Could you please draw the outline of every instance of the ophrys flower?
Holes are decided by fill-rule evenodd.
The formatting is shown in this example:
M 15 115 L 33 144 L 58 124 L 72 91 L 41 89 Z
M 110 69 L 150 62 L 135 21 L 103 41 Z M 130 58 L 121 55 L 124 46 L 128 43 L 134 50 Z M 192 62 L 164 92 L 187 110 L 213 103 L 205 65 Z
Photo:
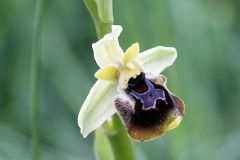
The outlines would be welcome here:
M 100 69 L 96 72 L 95 76 L 98 80 L 91 89 L 81 108 L 78 118 L 78 123 L 81 129 L 81 133 L 85 137 L 91 132 L 101 125 L 114 114 L 118 112 L 128 131 L 129 136 L 134 139 L 139 141 L 150 140 L 155 138 L 165 133 L 169 130 L 177 127 L 181 122 L 184 112 L 184 103 L 177 97 L 168 91 L 166 84 L 166 78 L 160 74 L 165 68 L 173 64 L 177 56 L 176 48 L 158 46 L 143 52 L 139 54 L 139 44 L 136 43 L 129 47 L 124 54 L 118 42 L 118 37 L 122 30 L 122 26 L 112 26 L 112 32 L 106 35 L 100 40 L 92 45 L 94 53 L 94 57 Z

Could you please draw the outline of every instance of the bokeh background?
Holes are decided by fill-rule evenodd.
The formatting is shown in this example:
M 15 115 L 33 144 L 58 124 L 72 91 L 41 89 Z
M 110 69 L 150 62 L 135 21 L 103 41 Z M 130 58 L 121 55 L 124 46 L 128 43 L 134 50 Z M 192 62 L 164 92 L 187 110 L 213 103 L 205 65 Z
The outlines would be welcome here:
M 115 24 L 121 24 L 124 29 L 119 40 L 124 50 L 133 43 L 139 41 L 142 51 L 158 45 L 173 46 L 177 48 L 178 58 L 175 64 L 163 72 L 168 78 L 168 87 L 184 100 L 186 104 L 186 114 L 181 126 L 159 139 L 145 143 L 133 143 L 139 160 L 221 160 L 240 160 L 240 154 L 240 36 L 240 0 L 224 0 L 220 1 L 214 0 L 153 0 L 149 1 L 141 0 L 132 1 L 128 0 L 115 1 L 114 8 Z M 93 75 L 98 68 L 94 61 L 91 46 L 97 39 L 93 23 L 84 5 L 82 0 L 67 0 L 49 1 L 45 0 L 42 29 L 43 36 L 42 43 L 41 100 L 41 145 L 42 160 L 94 160 L 94 154 L 92 149 L 93 143 L 93 134 L 83 140 L 77 125 L 77 116 L 81 105 L 89 90 L 96 80 Z M 0 160 L 30 160 L 30 110 L 29 106 L 30 96 L 30 69 L 33 17 L 35 6 L 35 1 L 27 0 L 0 0 Z

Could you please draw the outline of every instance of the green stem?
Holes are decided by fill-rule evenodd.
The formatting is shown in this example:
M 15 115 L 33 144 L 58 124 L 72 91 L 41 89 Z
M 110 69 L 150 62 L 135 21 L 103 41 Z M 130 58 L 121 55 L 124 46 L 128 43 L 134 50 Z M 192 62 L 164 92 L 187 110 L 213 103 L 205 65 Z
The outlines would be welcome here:
M 114 131 L 117 133 L 111 134 L 105 134 L 106 139 L 109 143 L 112 151 L 114 160 L 126 160 L 124 159 L 131 160 L 136 160 L 131 140 L 128 137 L 125 128 L 122 123 L 117 114 L 115 114 L 112 118 L 113 125 Z M 111 28 L 113 23 L 113 18 L 108 20 L 108 18 L 104 23 L 101 19 L 98 12 L 98 7 L 96 1 L 99 1 L 97 0 L 84 0 L 84 2 L 94 22 L 98 38 L 99 39 L 100 39 L 106 34 L 110 32 L 111 32 Z M 104 12 L 109 14 L 107 15 L 112 15 L 112 11 L 109 7 L 109 9 L 104 11 Z M 99 160 L 100 159 L 102 159 L 99 157 L 103 157 L 104 153 L 96 153 Z M 100 149 L 95 149 L 96 152 L 99 152 L 104 151 Z M 105 0 L 105 4 L 107 2 L 112 3 L 111 0 Z M 95 139 L 95 143 L 97 140 L 97 143 L 100 139 Z M 101 132 L 99 129 L 97 133 Z M 98 133 L 98 137 L 99 138 L 100 137 Z M 104 8 L 107 9 L 107 7 Z M 102 133 L 101 136 L 103 136 Z
M 136 159 L 135 156 L 131 140 L 129 138 L 127 135 L 125 128 L 122 123 L 117 114 L 116 114 L 112 117 L 113 125 L 114 123 L 114 128 L 117 134 L 107 135 L 109 141 L 112 148 L 112 151 L 114 156 L 114 160 L 132 160 Z
M 104 23 L 101 19 L 98 14 L 98 12 L 97 5 L 95 0 L 84 0 L 84 2 L 92 18 L 93 19 L 97 34 L 98 38 L 99 39 L 100 39 L 106 34 L 110 32 L 111 32 L 111 27 L 113 23 L 113 20 L 106 20 Z
M 34 20 L 33 33 L 32 53 L 31 68 L 31 119 L 32 147 L 32 159 L 35 160 L 39 160 L 40 158 L 40 148 L 39 119 L 39 103 L 40 83 L 40 79 L 41 49 L 41 26 L 40 26 L 42 7 L 42 0 L 37 0 L 36 3 L 36 7 Z

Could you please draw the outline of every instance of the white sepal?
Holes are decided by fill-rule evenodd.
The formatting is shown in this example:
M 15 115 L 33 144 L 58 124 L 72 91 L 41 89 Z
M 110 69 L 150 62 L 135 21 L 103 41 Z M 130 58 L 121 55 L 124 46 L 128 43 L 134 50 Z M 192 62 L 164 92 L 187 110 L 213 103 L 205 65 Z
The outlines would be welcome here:
M 123 52 L 119 44 L 118 39 L 119 36 L 122 31 L 122 27 L 119 25 L 114 25 L 116 26 L 112 26 L 112 32 L 107 34 L 101 39 L 97 42 L 92 44 L 93 51 L 94 53 L 94 57 L 96 62 L 100 68 L 107 66 L 117 66 L 123 54 Z
M 158 46 L 151 49 L 145 51 L 139 54 L 137 58 L 140 62 L 141 61 L 145 72 L 150 72 L 158 74 L 160 73 L 166 68 L 172 65 L 175 60 L 177 57 L 177 52 L 175 48 L 171 47 L 168 47 Z
M 100 80 L 98 80 L 91 89 L 89 93 L 80 110 L 78 117 L 78 124 L 81 129 L 81 132 L 84 138 L 91 132 L 100 126 L 109 118 L 115 113 L 116 113 L 116 110 L 114 106 L 113 99 L 117 94 L 117 84 Z

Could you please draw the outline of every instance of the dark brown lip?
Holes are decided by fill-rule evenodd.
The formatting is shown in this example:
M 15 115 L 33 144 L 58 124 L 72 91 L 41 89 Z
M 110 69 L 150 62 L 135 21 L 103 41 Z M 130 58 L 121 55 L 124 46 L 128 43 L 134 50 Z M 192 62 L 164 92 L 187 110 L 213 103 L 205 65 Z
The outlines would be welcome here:
M 161 85 L 157 84 L 152 80 L 147 79 L 144 75 L 140 75 L 143 76 L 136 80 L 138 81 L 131 80 L 131 86 L 126 89 L 124 99 L 122 96 L 118 96 L 115 100 L 115 106 L 117 110 L 119 115 L 124 123 L 127 129 L 129 136 L 134 139 L 138 141 L 145 141 L 153 139 L 158 137 L 162 135 L 168 131 L 167 127 L 175 118 L 180 116 L 183 117 L 184 113 L 184 105 L 183 101 L 176 96 L 169 92 L 165 85 Z M 144 104 L 145 97 L 138 96 L 139 94 L 144 95 L 144 93 L 151 92 L 159 92 L 159 91 L 163 92 L 165 96 L 158 97 L 154 97 L 157 99 L 152 99 L 155 101 L 154 106 L 150 107 L 145 107 Z M 149 85 L 155 89 L 149 91 Z

